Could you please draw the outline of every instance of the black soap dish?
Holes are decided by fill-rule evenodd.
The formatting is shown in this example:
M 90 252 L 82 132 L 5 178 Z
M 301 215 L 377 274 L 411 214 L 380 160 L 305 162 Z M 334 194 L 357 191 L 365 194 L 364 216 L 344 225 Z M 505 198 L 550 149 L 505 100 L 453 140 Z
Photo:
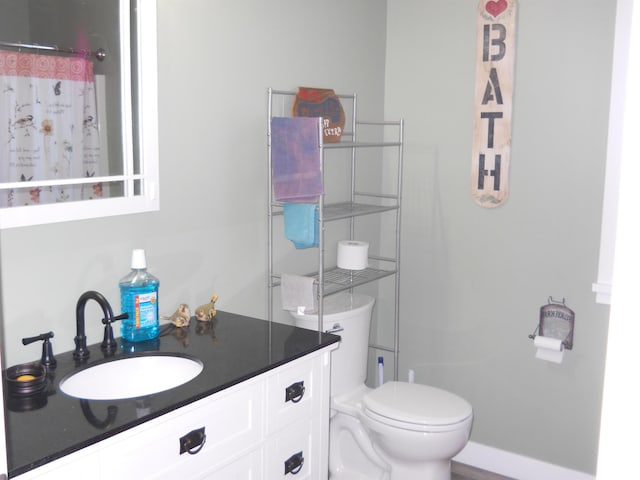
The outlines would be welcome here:
M 29 396 L 39 394 L 46 388 L 47 384 L 46 368 L 39 362 L 32 362 L 9 367 L 5 372 L 5 381 L 8 393 L 15 396 Z

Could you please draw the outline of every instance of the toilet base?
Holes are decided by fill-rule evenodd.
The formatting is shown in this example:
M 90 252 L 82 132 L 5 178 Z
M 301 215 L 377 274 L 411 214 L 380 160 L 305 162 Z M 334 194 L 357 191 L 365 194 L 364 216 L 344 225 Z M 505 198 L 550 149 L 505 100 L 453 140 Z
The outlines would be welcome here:
M 369 438 L 357 418 L 351 416 L 345 413 L 338 413 L 330 420 L 329 475 L 330 480 L 389 480 L 389 468 L 375 452 Z
M 328 480 L 372 480 L 372 477 L 365 475 L 363 475 L 359 472 L 355 472 L 351 470 L 346 470 L 339 472 L 329 472 Z M 385 473 L 380 477 L 376 477 L 376 480 L 390 480 L 389 473 Z
M 389 480 L 451 480 L 451 461 L 443 461 L 441 462 L 416 463 L 400 465 L 394 465 L 391 470 Z
M 358 412 L 361 408 L 362 397 L 371 390 L 363 384 L 358 388 L 347 394 L 332 398 L 332 415 L 330 420 L 329 437 L 329 479 L 334 480 L 389 480 L 389 467 L 375 451 L 368 435 L 357 416 Z

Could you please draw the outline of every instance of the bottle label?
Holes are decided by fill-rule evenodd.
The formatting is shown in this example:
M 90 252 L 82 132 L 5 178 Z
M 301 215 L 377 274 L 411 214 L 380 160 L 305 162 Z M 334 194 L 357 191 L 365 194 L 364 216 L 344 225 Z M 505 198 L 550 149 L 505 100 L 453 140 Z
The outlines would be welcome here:
M 155 326 L 158 322 L 157 313 L 157 292 L 149 292 L 151 293 L 140 294 L 135 296 L 134 304 L 135 320 L 135 329 Z

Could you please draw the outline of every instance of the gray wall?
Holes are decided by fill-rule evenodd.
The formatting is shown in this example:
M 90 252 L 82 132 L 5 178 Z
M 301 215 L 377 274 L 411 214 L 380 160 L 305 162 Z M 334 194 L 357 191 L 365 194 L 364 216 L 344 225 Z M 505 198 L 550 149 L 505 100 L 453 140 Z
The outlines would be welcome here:
M 13 42 L 17 39 L 29 34 L 28 11 L 29 7 L 28 2 L 20 2 L 1 0 L 0 4 L 3 14 L 0 18 L 0 30 L 2 34 L 0 41 Z
M 414 367 L 417 381 L 445 387 L 469 399 L 475 411 L 472 441 L 595 474 L 600 404 L 609 308 L 595 304 L 591 284 L 596 280 L 605 157 L 615 3 L 590 0 L 520 0 L 517 22 L 510 187 L 510 199 L 496 210 L 479 208 L 470 196 L 471 147 L 473 120 L 475 61 L 476 1 L 389 0 L 385 109 L 387 116 L 404 115 L 407 126 L 402 292 L 401 372 Z M 560 366 L 535 359 L 533 344 L 527 337 L 536 326 L 539 310 L 549 296 L 566 301 L 576 314 L 574 346 Z
M 271 2 L 253 1 L 159 0 L 159 94 L 161 210 L 154 213 L 1 231 L 2 298 L 4 363 L 9 365 L 38 357 L 39 346 L 21 346 L 20 338 L 49 330 L 55 331 L 54 348 L 60 352 L 73 348 L 75 301 L 86 289 L 98 289 L 118 307 L 117 281 L 128 271 L 131 248 L 146 248 L 149 269 L 161 279 L 161 313 L 170 314 L 181 301 L 195 305 L 207 301 L 213 292 L 220 294 L 219 309 L 264 317 L 266 308 L 266 152 L 267 87 L 294 89 L 299 85 L 329 86 L 339 91 L 360 93 L 363 111 L 370 117 L 382 117 L 386 2 L 361 0 L 348 2 L 329 1 L 319 11 L 311 1 L 278 0 Z M 97 305 L 88 307 L 88 339 L 98 341 L 102 336 Z
M 589 287 L 596 277 L 614 6 L 589 1 L 520 0 L 510 200 L 491 212 L 474 205 L 469 192 L 476 1 L 361 0 L 313 2 L 306 0 L 216 0 L 159 0 L 160 130 L 161 211 L 156 213 L 1 231 L 0 236 L 4 365 L 37 359 L 39 346 L 21 346 L 20 338 L 53 329 L 56 353 L 73 348 L 75 300 L 86 289 L 97 289 L 118 305 L 117 281 L 127 272 L 131 248 L 146 248 L 150 270 L 161 279 L 161 310 L 168 315 L 177 303 L 201 304 L 215 291 L 220 295 L 219 309 L 264 317 L 266 301 L 266 87 L 329 86 L 340 92 L 358 92 L 362 117 L 405 117 L 407 126 L 401 326 L 401 372 L 414 367 L 419 382 L 443 386 L 468 398 L 475 407 L 474 441 L 583 471 L 594 472 L 608 308 L 596 305 Z M 528 335 L 537 323 L 538 309 L 549 296 L 564 297 L 577 314 L 575 346 L 560 366 L 536 361 Z M 90 342 L 101 340 L 98 308 L 88 308 Z M 380 323 L 381 340 L 389 334 Z

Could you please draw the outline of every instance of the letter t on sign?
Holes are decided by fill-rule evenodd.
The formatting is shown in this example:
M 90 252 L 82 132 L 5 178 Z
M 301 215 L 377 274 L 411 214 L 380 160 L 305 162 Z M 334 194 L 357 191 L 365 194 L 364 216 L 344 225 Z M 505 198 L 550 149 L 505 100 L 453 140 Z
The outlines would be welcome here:
M 474 118 L 471 185 L 473 198 L 480 205 L 487 208 L 493 208 L 503 203 L 508 196 L 508 178 L 511 142 L 511 127 L 515 36 L 516 0 L 479 0 L 478 9 Z M 485 181 L 487 177 L 493 177 L 493 182 Z

